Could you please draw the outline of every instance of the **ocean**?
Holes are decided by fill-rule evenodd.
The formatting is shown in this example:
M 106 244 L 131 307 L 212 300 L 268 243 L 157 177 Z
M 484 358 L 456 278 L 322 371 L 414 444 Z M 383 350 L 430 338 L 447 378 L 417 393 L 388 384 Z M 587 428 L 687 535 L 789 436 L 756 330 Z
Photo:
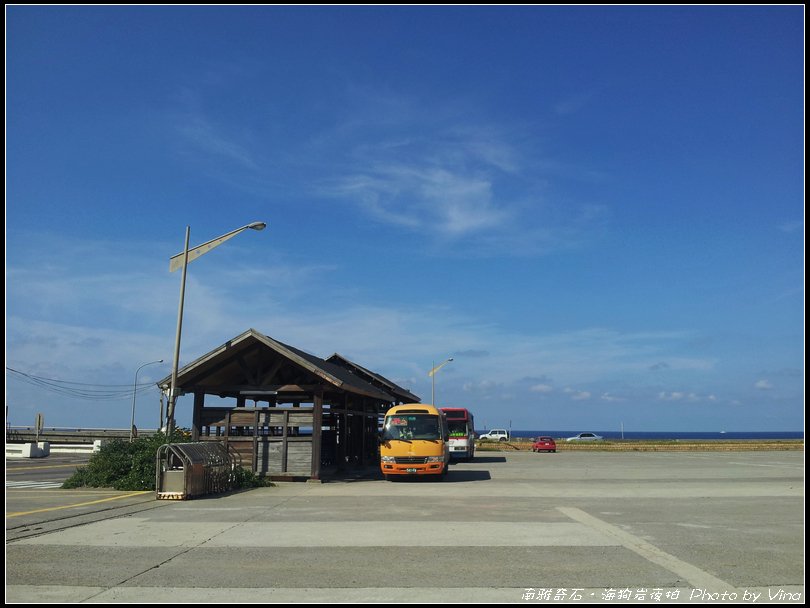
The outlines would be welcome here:
M 791 431 L 775 432 L 761 431 L 739 432 L 702 432 L 680 431 L 675 432 L 665 431 L 639 432 L 627 431 L 585 431 L 592 432 L 607 439 L 644 440 L 771 440 L 804 439 L 804 431 Z M 515 438 L 528 438 L 540 436 L 550 436 L 554 438 L 565 438 L 574 436 L 583 431 L 527 430 L 513 430 L 510 435 Z M 475 431 L 479 436 L 487 431 Z

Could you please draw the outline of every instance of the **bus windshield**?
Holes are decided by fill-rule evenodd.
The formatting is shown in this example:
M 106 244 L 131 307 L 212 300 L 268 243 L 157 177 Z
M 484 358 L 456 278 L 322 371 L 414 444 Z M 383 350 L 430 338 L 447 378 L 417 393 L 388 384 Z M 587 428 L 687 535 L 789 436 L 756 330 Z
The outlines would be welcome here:
M 450 421 L 448 422 L 450 437 L 466 437 L 468 434 L 467 425 L 467 421 Z
M 439 420 L 439 416 L 428 414 L 404 414 L 386 417 L 382 437 L 384 441 L 397 440 L 409 441 L 412 440 L 437 440 L 441 438 Z

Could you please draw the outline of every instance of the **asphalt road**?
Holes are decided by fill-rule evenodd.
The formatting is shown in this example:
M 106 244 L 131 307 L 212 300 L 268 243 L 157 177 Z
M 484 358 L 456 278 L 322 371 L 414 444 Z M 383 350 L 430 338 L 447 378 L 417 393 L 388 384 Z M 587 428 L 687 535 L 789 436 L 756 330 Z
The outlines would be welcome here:
M 44 458 L 5 458 L 6 490 L 6 541 L 115 516 L 135 510 L 155 506 L 154 492 L 119 492 L 114 490 L 86 488 L 68 490 L 60 488 L 63 482 L 71 476 L 78 467 L 86 465 L 91 453 L 52 453 Z
M 445 481 L 384 482 L 376 472 L 365 478 L 321 483 L 281 483 L 273 487 L 182 501 L 154 501 L 151 494 L 112 500 L 135 500 L 130 506 L 66 517 L 56 520 L 51 510 L 23 526 L 10 526 L 8 501 L 13 490 L 7 489 L 6 602 L 63 602 L 370 603 L 375 602 L 438 603 L 679 603 L 804 602 L 804 452 L 772 452 L 609 453 L 587 452 L 536 454 L 525 452 L 484 453 L 473 462 L 454 464 Z M 74 497 L 65 494 L 66 514 Z
M 55 453 L 43 458 L 6 458 L 5 464 L 6 482 L 6 488 L 28 487 L 33 488 L 49 488 L 58 487 L 75 472 L 77 467 L 87 464 L 90 457 L 90 453 L 60 454 Z

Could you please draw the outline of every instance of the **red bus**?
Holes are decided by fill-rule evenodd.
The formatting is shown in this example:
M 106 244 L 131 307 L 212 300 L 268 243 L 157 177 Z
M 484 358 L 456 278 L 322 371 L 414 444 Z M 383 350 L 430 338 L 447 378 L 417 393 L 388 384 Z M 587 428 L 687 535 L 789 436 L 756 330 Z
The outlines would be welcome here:
M 462 459 L 468 461 L 474 459 L 475 445 L 474 420 L 473 415 L 467 408 L 440 408 L 446 415 L 450 435 L 449 439 L 450 455 L 451 459 Z

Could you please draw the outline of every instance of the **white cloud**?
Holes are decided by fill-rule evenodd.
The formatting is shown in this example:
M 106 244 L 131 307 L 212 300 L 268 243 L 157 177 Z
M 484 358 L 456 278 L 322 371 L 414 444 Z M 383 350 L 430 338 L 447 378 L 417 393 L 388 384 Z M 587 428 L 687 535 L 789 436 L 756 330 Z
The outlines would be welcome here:
M 482 381 L 464 383 L 462 387 L 464 391 L 471 392 L 489 392 L 496 389 L 500 386 L 497 382 L 490 380 L 480 380 Z
M 601 328 L 551 334 L 514 334 L 453 311 L 434 307 L 402 307 L 356 303 L 326 307 L 320 302 L 334 302 L 334 293 L 323 283 L 320 299 L 307 298 L 313 280 L 329 271 L 331 266 L 309 266 L 290 259 L 257 266 L 227 264 L 227 253 L 224 249 L 225 264 L 211 262 L 204 273 L 192 273 L 187 284 L 181 360 L 192 360 L 250 327 L 316 354 L 329 355 L 336 350 L 373 368 L 396 366 L 395 375 L 427 379 L 430 363 L 424 353 L 446 352 L 450 344 L 453 352 L 489 353 L 489 357 L 459 357 L 455 365 L 443 371 L 443 380 L 451 374 L 467 383 L 466 388 L 490 389 L 493 381 L 481 380 L 495 362 L 498 368 L 498 383 L 507 386 L 537 375 L 538 370 L 563 382 L 593 382 L 616 374 L 646 370 L 648 358 L 690 337 L 682 332 L 649 332 L 623 333 Z M 120 270 L 113 275 L 94 274 L 95 269 L 80 266 L 84 257 L 67 243 L 60 243 L 58 257 L 79 265 L 71 270 L 49 263 L 9 268 L 9 319 L 15 318 L 14 333 L 9 332 L 8 355 L 17 355 L 20 341 L 36 342 L 28 318 L 51 318 L 60 332 L 94 334 L 107 331 L 138 336 L 151 333 L 160 336 L 171 349 L 175 327 L 179 276 L 167 272 L 162 258 L 145 270 L 133 251 L 168 248 L 145 243 L 126 254 L 114 244 L 93 246 L 91 257 Z M 222 290 L 222 285 L 250 285 L 250 297 L 234 300 L 232 290 Z M 552 384 L 539 380 L 529 386 L 532 393 L 550 393 Z M 134 352 L 131 361 L 122 360 L 125 369 L 138 364 L 143 357 Z M 692 369 L 711 367 L 711 361 L 692 360 Z M 50 353 L 44 348 L 37 356 L 50 361 Z M 123 344 L 138 344 L 138 339 L 120 338 Z M 76 352 L 64 360 L 76 360 Z
M 338 118 L 338 126 L 318 137 L 318 146 L 308 151 L 307 163 L 323 177 L 313 188 L 315 196 L 342 200 L 376 220 L 425 235 L 434 247 L 446 250 L 451 244 L 456 254 L 464 244 L 464 255 L 533 255 L 580 246 L 591 241 L 602 230 L 607 217 L 607 206 L 600 201 L 584 200 L 555 203 L 547 199 L 548 180 L 557 176 L 557 165 L 543 156 L 536 139 L 525 137 L 525 125 L 461 122 L 456 100 L 451 104 L 436 103 L 430 108 L 405 96 L 375 95 L 374 91 L 364 90 L 353 113 Z
M 772 383 L 766 379 L 759 379 L 754 385 L 755 388 L 759 390 L 769 390 L 773 388 Z
M 658 393 L 658 400 L 663 401 L 668 401 L 673 402 L 684 401 L 692 403 L 703 402 L 717 402 L 718 400 L 715 394 L 702 395 L 695 392 L 689 392 L 679 391 L 667 392 L 663 391 Z
M 577 401 L 590 399 L 591 393 L 587 391 L 582 391 L 578 390 L 568 387 L 564 388 L 564 392 L 570 395 L 571 400 L 577 400 Z
M 583 246 L 602 233 L 607 217 L 607 207 L 602 201 L 582 200 L 556 204 L 546 199 L 549 179 L 590 179 L 580 167 L 568 167 L 561 176 L 559 163 L 545 157 L 535 138 L 526 137 L 525 124 L 462 121 L 457 99 L 425 107 L 423 101 L 362 86 L 345 89 L 349 111 L 329 117 L 335 126 L 309 135 L 296 145 L 284 147 L 283 152 L 254 135 L 254 129 L 245 125 L 241 117 L 218 118 L 205 112 L 202 94 L 185 90 L 175 122 L 191 161 L 207 163 L 207 175 L 227 183 L 229 187 L 257 194 L 278 194 L 279 183 L 303 172 L 320 177 L 317 181 L 307 180 L 309 200 L 337 199 L 380 222 L 424 236 L 433 247 L 469 255 L 535 255 Z M 584 98 L 578 97 L 561 106 L 570 109 L 580 104 Z
M 362 202 L 365 210 L 381 221 L 456 237 L 501 227 L 509 218 L 509 212 L 494 201 L 492 180 L 473 171 L 414 163 L 408 164 L 397 162 L 379 163 L 364 166 L 364 172 L 339 178 L 333 193 Z
M 485 354 L 489 356 L 460 357 L 437 377 L 436 392 L 442 399 L 454 391 L 488 399 L 513 394 L 551 395 L 559 385 L 573 402 L 600 397 L 604 402 L 618 399 L 604 388 L 585 390 L 570 387 L 587 384 L 589 389 L 617 376 L 646 378 L 651 361 L 674 361 L 671 367 L 697 371 L 712 368 L 713 360 L 678 359 L 669 353 L 694 337 L 691 333 L 672 331 L 619 332 L 601 327 L 554 333 L 513 332 L 445 307 L 366 303 L 368 299 L 343 296 L 344 283 L 320 282 L 320 298 L 309 297 L 314 279 L 339 272 L 339 268 L 303 264 L 272 252 L 273 263 L 230 265 L 231 253 L 223 248 L 222 254 L 210 260 L 204 273 L 191 273 L 187 288 L 180 364 L 185 364 L 251 327 L 316 355 L 327 356 L 336 351 L 392 379 L 403 378 L 403 386 L 424 397 L 431 394 L 431 383 L 427 375 L 434 352 Z M 142 243 L 127 248 L 114 243 L 74 244 L 60 242 L 49 258 L 30 258 L 25 267 L 9 267 L 7 358 L 11 367 L 44 376 L 74 381 L 89 377 L 100 383 L 127 383 L 138 364 L 160 358 L 171 361 L 175 328 L 179 276 L 167 272 L 165 259 L 158 257 L 145 269 L 139 251 L 174 250 L 164 244 Z M 91 259 L 120 270 L 112 275 L 102 275 L 82 261 Z M 689 393 L 661 393 L 661 399 L 688 399 Z M 234 299 L 234 288 L 250 296 Z M 32 243 L 36 252 L 48 250 Z

